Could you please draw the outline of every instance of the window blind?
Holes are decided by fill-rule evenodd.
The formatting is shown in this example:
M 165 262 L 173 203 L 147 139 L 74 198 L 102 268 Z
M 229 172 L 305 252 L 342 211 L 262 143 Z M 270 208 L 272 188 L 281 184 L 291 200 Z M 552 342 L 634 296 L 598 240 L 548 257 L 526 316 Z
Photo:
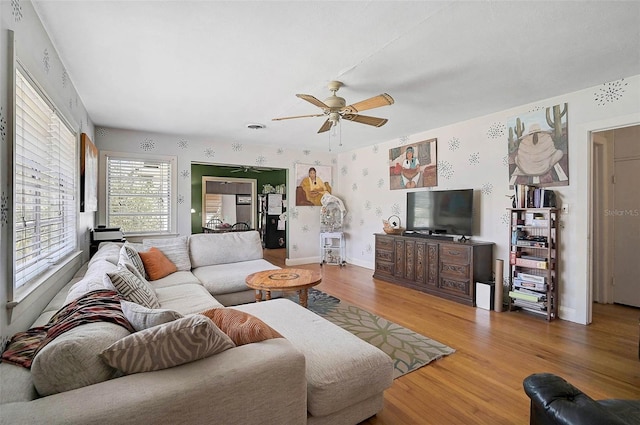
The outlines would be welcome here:
M 120 227 L 123 232 L 139 234 L 160 233 L 167 233 L 171 231 L 171 202 L 172 164 L 170 160 L 156 159 L 135 159 L 113 156 L 106 156 L 106 189 L 107 193 L 106 208 L 106 222 L 108 227 Z
M 18 69 L 16 73 L 15 150 L 14 208 L 15 228 L 15 249 L 14 253 L 15 267 L 15 288 L 19 288 L 40 276 L 77 248 L 77 203 L 76 198 L 77 170 L 76 137 L 27 77 Z
M 209 221 L 213 219 L 217 219 L 221 220 L 222 216 L 222 195 L 218 194 L 211 194 L 207 193 L 205 196 L 205 212 L 206 210 L 205 219 L 205 223 L 209 223 Z

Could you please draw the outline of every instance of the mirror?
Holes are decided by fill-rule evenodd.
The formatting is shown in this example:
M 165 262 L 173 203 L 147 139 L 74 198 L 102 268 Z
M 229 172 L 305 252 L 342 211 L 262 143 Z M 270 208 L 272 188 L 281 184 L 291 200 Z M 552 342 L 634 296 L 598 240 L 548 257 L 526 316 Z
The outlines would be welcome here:
M 235 223 L 246 223 L 251 230 L 256 228 L 257 200 L 257 179 L 222 177 L 216 177 L 202 176 L 202 228 L 211 231 L 230 230 Z

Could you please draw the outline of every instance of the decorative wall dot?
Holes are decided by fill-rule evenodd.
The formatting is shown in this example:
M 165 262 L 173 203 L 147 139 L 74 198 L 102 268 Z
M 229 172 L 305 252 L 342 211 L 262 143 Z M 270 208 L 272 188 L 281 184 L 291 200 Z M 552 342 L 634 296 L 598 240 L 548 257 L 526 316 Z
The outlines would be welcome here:
M 391 210 L 392 214 L 396 215 L 400 215 L 401 213 L 401 209 L 399 204 L 396 203 L 391 206 Z
M 401 146 L 407 144 L 409 141 L 409 137 L 407 136 L 403 136 L 401 137 L 400 138 L 398 144 L 399 145 Z
M 315 160 L 314 163 L 314 165 L 318 165 L 318 166 L 322 165 L 321 161 L 319 160 Z
M 445 161 L 438 161 L 437 170 L 438 168 L 438 176 L 444 178 L 449 179 L 454 176 L 454 171 L 452 166 L 449 162 Z
M 183 204 L 185 201 L 184 195 L 178 195 L 178 200 L 177 198 L 178 204 Z
M 243 145 L 237 142 L 232 144 L 232 150 L 236 152 L 239 152 L 243 150 Z
M 341 173 L 344 177 L 345 176 L 348 174 L 348 169 L 346 165 L 344 167 L 343 165 L 341 169 Z
M 358 190 L 358 186 L 357 183 L 353 183 L 352 186 L 352 191 L 356 191 Z
M 182 139 L 177 142 L 177 147 L 181 149 L 187 149 L 189 145 L 189 144 L 188 140 Z
M 276 152 L 278 156 L 279 155 L 282 155 L 284 153 L 284 149 L 282 148 L 278 148 Z
M 371 244 L 367 244 L 366 249 L 365 247 L 365 251 L 367 254 L 371 254 L 373 251 L 372 245 Z
M 527 112 L 537 112 L 545 109 L 545 107 L 543 106 L 538 106 L 534 107 L 530 110 Z
M 337 164 L 337 160 L 336 158 L 332 158 L 331 162 L 333 165 Z
M 380 178 L 377 183 L 377 187 L 380 188 L 384 187 L 385 183 L 384 179 L 382 178 Z
M 487 136 L 491 139 L 499 139 L 503 136 L 505 135 L 506 127 L 503 123 L 493 123 L 489 128 L 487 132 Z
M 479 158 L 480 154 L 479 152 L 474 152 L 476 153 L 472 153 L 469 157 L 469 164 L 473 165 L 474 164 L 479 164 L 480 162 Z
M 359 222 L 359 223 L 361 226 L 364 225 L 365 221 L 362 217 Z
M 153 139 L 147 138 L 141 142 L 140 143 L 140 149 L 144 150 L 145 151 L 150 151 L 155 149 L 155 143 Z
M 365 177 L 368 176 L 369 173 L 368 168 L 364 168 L 362 171 L 362 175 Z
M 45 48 L 44 53 L 43 51 L 43 56 L 42 60 L 44 69 L 46 73 L 49 73 L 51 67 L 49 54 L 48 49 Z
M 375 211 L 375 215 L 378 217 L 381 217 L 383 215 L 383 211 L 381 207 L 376 207 Z
M 181 177 L 185 179 L 189 178 L 190 176 L 190 170 L 182 170 L 180 173 Z
M 460 146 L 460 142 L 458 138 L 454 137 L 448 142 L 449 149 L 450 151 L 454 151 L 458 149 Z
M 608 103 L 612 103 L 616 101 L 620 100 L 625 92 L 625 88 L 628 84 L 622 79 L 617 81 L 611 82 L 605 84 L 594 94 L 596 103 L 600 106 L 604 106 Z
M 297 220 L 299 215 L 299 212 L 297 208 L 293 208 L 288 214 L 291 219 Z
M 96 130 L 97 135 L 101 136 L 102 137 L 106 136 L 108 133 L 108 131 L 104 128 L 101 127 Z
M 490 183 L 486 183 L 482 185 L 481 192 L 485 195 L 489 195 L 492 193 L 493 189 L 493 185 Z
M 352 161 L 356 161 L 357 157 L 357 154 L 356 153 L 352 153 L 352 158 L 351 156 Z
M 365 203 L 365 207 L 364 205 L 365 210 L 371 210 L 371 203 L 368 199 Z
M 22 11 L 22 7 L 20 3 L 20 0 L 11 0 L 12 16 L 13 14 L 14 20 L 15 22 L 19 22 L 21 21 L 23 16 Z
M 302 226 L 301 230 L 306 233 L 306 232 L 310 232 L 308 231 L 310 230 L 308 224 L 307 226 L 306 224 Z
M 510 213 L 506 212 L 507 213 L 502 214 L 501 219 L 501 223 L 508 226 L 510 223 Z
M 372 148 L 373 153 L 376 154 L 379 152 L 379 148 L 378 145 L 374 145 Z
M 266 162 L 266 158 L 263 156 L 258 156 L 255 161 L 256 165 L 261 166 L 265 164 Z
M 295 252 L 299 251 L 297 250 L 299 249 L 297 244 L 293 244 L 292 247 L 293 251 Z
M 509 162 L 509 156 L 507 155 L 505 155 L 502 160 L 503 166 L 508 166 Z
M 69 106 L 69 110 L 72 110 L 73 108 L 73 101 L 70 97 L 68 104 Z
M 215 155 L 215 151 L 211 148 L 205 148 L 204 153 L 205 157 L 209 158 L 213 158 Z
M 306 156 L 309 156 L 311 153 L 311 151 L 307 149 L 308 150 L 303 150 L 303 154 Z

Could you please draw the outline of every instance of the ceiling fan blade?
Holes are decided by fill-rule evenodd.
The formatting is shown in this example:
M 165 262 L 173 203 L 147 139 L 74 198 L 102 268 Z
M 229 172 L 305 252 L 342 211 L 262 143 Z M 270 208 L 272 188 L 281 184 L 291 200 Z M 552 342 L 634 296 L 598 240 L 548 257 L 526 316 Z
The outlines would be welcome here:
M 324 114 L 312 114 L 308 115 L 291 116 L 285 117 L 275 118 L 271 119 L 274 121 L 283 120 L 300 118 L 313 117 L 318 117 L 326 115 Z
M 394 99 L 386 93 L 384 93 L 370 98 L 347 106 L 343 108 L 342 112 L 350 113 L 351 114 L 378 107 L 390 105 L 394 103 Z
M 318 131 L 318 133 L 322 133 L 327 131 L 331 129 L 332 125 L 333 122 L 328 119 L 327 119 Z
M 347 120 L 378 127 L 380 127 L 387 123 L 388 119 L 354 114 L 345 114 L 342 118 Z
M 296 94 L 296 96 L 313 104 L 323 109 L 331 109 L 325 103 L 319 100 L 313 96 L 312 95 L 302 94 Z

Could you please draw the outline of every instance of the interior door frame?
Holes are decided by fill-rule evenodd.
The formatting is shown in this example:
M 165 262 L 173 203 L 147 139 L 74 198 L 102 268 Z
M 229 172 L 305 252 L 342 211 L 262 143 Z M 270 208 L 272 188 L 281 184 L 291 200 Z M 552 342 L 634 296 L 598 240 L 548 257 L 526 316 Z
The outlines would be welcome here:
M 594 242 L 592 235 L 594 226 L 593 210 L 595 201 L 594 168 L 594 133 L 635 125 L 640 125 L 640 113 L 626 115 L 582 124 L 578 126 L 578 134 L 585 134 L 588 146 L 587 158 L 588 162 L 587 179 L 587 240 L 588 244 L 587 249 L 587 263 L 586 268 L 587 285 L 585 294 L 585 317 L 584 323 L 587 324 L 591 323 L 593 319 L 593 292 L 594 278 L 593 274 L 594 270 L 593 264 Z

